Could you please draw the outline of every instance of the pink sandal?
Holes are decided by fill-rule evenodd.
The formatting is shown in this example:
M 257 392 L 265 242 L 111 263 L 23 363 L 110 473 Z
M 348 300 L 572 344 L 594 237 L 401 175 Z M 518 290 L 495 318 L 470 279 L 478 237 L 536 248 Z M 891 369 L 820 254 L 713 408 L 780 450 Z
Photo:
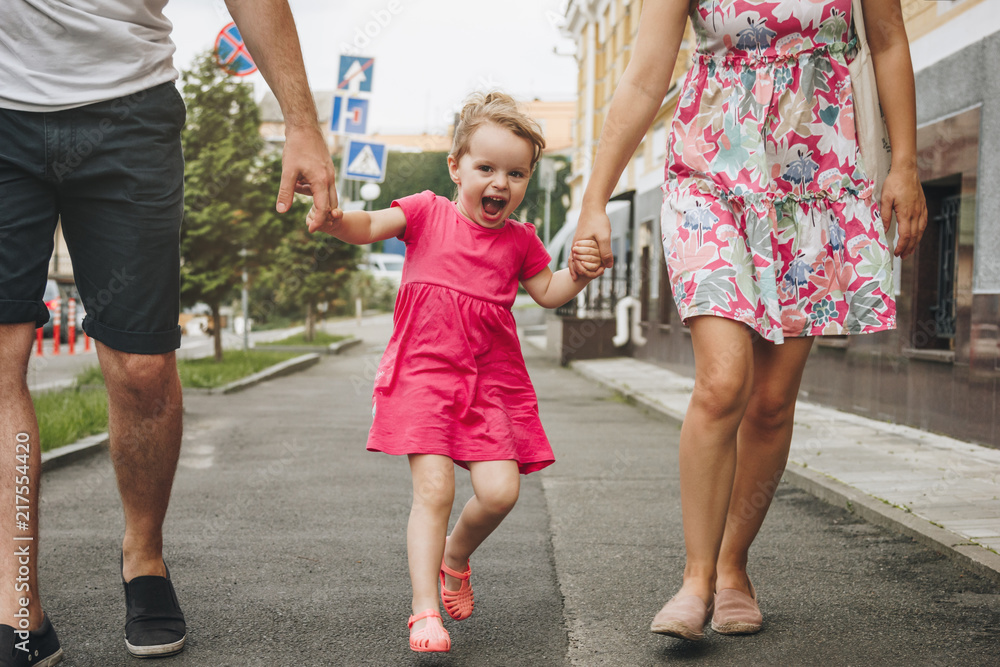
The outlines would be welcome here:
M 451 644 L 450 636 L 444 627 L 440 613 L 435 609 L 428 609 L 420 613 L 409 617 L 408 624 L 410 631 L 409 643 L 411 650 L 418 652 L 449 652 Z M 424 627 L 417 630 L 412 630 L 414 623 L 426 618 L 428 620 Z M 436 619 L 436 623 L 432 622 Z
M 448 614 L 455 620 L 463 620 L 472 615 L 474 608 L 474 600 L 473 591 L 469 580 L 471 575 L 471 566 L 467 564 L 467 570 L 463 573 L 458 572 L 447 566 L 442 559 L 441 570 L 439 574 L 440 580 L 440 592 L 443 605 Z M 448 591 L 445 586 L 445 574 L 463 580 L 459 591 Z

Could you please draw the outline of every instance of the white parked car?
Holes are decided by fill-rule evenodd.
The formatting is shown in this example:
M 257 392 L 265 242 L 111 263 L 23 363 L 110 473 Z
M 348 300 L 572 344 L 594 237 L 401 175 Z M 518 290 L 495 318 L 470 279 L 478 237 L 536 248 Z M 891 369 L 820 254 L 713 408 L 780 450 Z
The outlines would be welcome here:
M 370 272 L 376 279 L 385 278 L 394 282 L 397 286 L 401 284 L 404 258 L 402 255 L 386 253 L 369 253 L 361 264 L 357 268 Z

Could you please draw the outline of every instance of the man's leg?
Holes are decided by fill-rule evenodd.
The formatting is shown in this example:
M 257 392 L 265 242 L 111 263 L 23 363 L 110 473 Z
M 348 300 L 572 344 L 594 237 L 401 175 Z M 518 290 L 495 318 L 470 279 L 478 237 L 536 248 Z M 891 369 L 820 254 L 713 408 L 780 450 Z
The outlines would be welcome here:
M 182 398 L 175 353 L 148 355 L 123 353 L 98 342 L 97 349 L 109 396 L 109 423 L 110 449 L 125 515 L 125 533 L 123 541 L 123 577 L 127 583 L 139 575 L 165 576 L 166 572 L 162 557 L 162 530 L 180 450 L 182 430 Z
M 0 435 L 3 445 L 0 449 L 0 501 L 4 505 L 0 517 L 0 569 L 3 586 L 0 596 L 0 623 L 22 630 L 23 600 L 27 600 L 29 630 L 38 628 L 43 620 L 37 580 L 38 548 L 38 510 L 41 461 L 37 422 L 27 384 L 27 368 L 34 331 L 34 323 L 0 324 Z M 18 459 L 21 454 L 27 454 L 26 458 Z

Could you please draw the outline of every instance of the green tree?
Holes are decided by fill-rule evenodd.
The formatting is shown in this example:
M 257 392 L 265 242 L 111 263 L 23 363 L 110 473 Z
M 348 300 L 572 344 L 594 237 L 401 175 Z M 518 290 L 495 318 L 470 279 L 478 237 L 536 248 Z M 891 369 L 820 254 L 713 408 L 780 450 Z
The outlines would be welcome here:
M 555 166 L 555 187 L 552 193 L 550 203 L 550 238 L 554 236 L 564 223 L 570 202 L 570 187 L 566 181 L 570 174 L 571 166 L 569 158 L 559 156 L 545 157 L 545 160 L 552 160 Z M 528 186 L 524 200 L 516 213 L 518 219 L 535 224 L 539 237 L 544 239 L 543 230 L 545 199 L 546 194 L 541 184 L 540 174 L 541 168 L 540 163 L 536 167 Z
M 259 188 L 259 179 L 255 178 L 263 143 L 259 133 L 259 111 L 252 97 L 253 88 L 222 72 L 209 51 L 198 56 L 191 70 L 182 73 L 183 90 L 188 116 L 182 138 L 185 157 L 185 212 L 181 236 L 181 299 L 187 306 L 202 301 L 211 308 L 215 358 L 222 360 L 220 305 L 232 296 L 241 280 L 242 266 L 240 252 L 252 237 L 252 230 L 267 207 L 267 196 Z
M 456 185 L 451 180 L 447 169 L 447 152 L 390 152 L 387 158 L 385 180 L 381 185 L 381 195 L 371 203 L 373 209 L 388 208 L 393 200 L 429 189 L 440 196 L 453 197 Z
M 268 310 L 279 310 L 281 305 L 296 304 L 305 310 L 305 339 L 313 340 L 318 306 L 329 302 L 342 290 L 356 266 L 360 249 L 321 232 L 310 235 L 306 227 L 306 217 L 311 206 L 311 199 L 297 196 L 288 212 L 280 215 L 268 212 L 261 227 L 265 238 L 276 238 L 275 242 L 268 241 L 257 253 L 261 284 L 272 294 L 274 307 Z M 267 162 L 264 172 L 267 176 L 265 190 L 276 192 L 280 181 L 280 158 Z

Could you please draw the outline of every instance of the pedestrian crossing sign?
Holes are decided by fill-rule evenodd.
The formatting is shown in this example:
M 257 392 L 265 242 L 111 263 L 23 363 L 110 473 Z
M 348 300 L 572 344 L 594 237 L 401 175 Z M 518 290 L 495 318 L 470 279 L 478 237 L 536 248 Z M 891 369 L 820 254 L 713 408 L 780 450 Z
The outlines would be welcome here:
M 384 181 L 387 158 L 386 144 L 351 140 L 347 146 L 346 153 L 346 164 L 345 175 L 348 179 L 369 181 L 379 183 Z

